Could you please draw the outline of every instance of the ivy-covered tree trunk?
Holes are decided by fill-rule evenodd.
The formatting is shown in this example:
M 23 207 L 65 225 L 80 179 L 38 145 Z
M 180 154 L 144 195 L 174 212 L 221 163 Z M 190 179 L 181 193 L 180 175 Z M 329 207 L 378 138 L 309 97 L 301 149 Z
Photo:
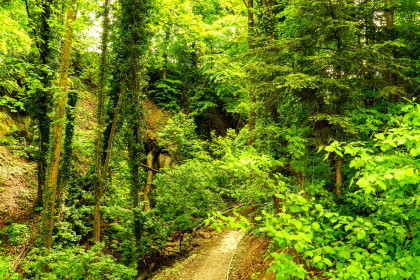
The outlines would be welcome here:
M 140 206 L 140 192 L 142 192 L 145 185 L 144 181 L 141 177 L 142 163 L 144 159 L 144 145 L 142 137 L 144 123 L 143 108 L 141 101 L 143 95 L 141 93 L 144 87 L 144 79 L 139 75 L 144 67 L 141 63 L 146 53 L 149 37 L 146 27 L 146 22 L 150 6 L 150 0 L 120 0 L 121 8 L 120 26 L 121 34 L 121 44 L 120 48 L 121 61 L 125 62 L 124 70 L 127 74 L 127 83 L 122 83 L 121 86 L 125 84 L 129 87 L 129 93 L 124 108 L 125 118 L 127 126 L 125 138 L 128 148 L 128 152 L 131 183 L 131 195 L 133 211 L 133 233 L 135 240 L 135 245 L 133 248 L 133 262 L 136 264 L 139 275 L 141 272 L 141 265 L 142 257 L 138 255 L 142 248 L 141 239 L 143 229 L 142 213 L 143 209 Z
M 47 69 L 53 70 L 54 68 L 51 62 L 53 50 L 52 38 L 53 38 L 49 22 L 52 18 L 52 1 L 45 0 L 40 3 L 39 22 L 32 26 L 36 44 L 40 57 L 40 64 L 43 66 L 40 71 L 41 81 L 43 88 L 36 91 L 34 98 L 37 102 L 32 102 L 29 106 L 32 118 L 36 121 L 38 132 L 38 142 L 37 169 L 38 181 L 36 205 L 42 205 L 43 196 L 45 184 L 47 165 L 47 156 L 49 147 L 50 137 L 51 118 L 48 115 L 51 110 L 51 98 L 49 93 L 51 85 L 51 76 Z M 28 16 L 31 20 L 31 22 L 35 22 L 35 20 L 30 13 L 30 6 L 26 0 L 26 8 Z
M 72 41 L 73 29 L 73 24 L 76 18 L 75 5 L 76 7 L 76 1 L 72 0 L 69 5 L 67 12 L 66 28 L 64 44 L 59 74 L 59 89 L 54 114 L 54 122 L 52 132 L 52 136 L 50 156 L 50 164 L 48 172 L 47 182 L 44 198 L 44 207 L 43 228 L 45 239 L 45 244 L 47 249 L 51 249 L 52 245 L 52 238 L 55 204 L 58 178 L 59 164 L 60 162 L 63 133 L 63 127 L 65 112 L 65 108 L 67 97 L 67 89 Z
M 109 0 L 105 0 L 104 7 L 103 29 L 101 49 L 102 50 L 101 57 L 99 84 L 98 107 L 97 118 L 98 122 L 96 146 L 96 178 L 97 182 L 95 182 L 95 199 L 94 222 L 94 238 L 96 242 L 100 242 L 100 202 L 103 191 L 104 182 L 102 179 L 103 176 L 106 180 L 106 170 L 102 170 L 102 137 L 104 122 L 103 118 L 104 118 L 105 91 L 106 83 L 107 54 L 108 38 L 109 14 Z M 105 157 L 110 157 L 110 150 Z M 112 137 L 110 137 L 111 144 L 112 146 Z M 104 176 L 101 175 L 104 171 Z M 115 133 L 115 128 L 113 134 Z
M 74 135 L 75 107 L 77 103 L 78 97 L 78 91 L 70 91 L 68 99 L 67 116 L 67 121 L 65 129 L 64 150 L 63 160 L 61 166 L 59 182 L 58 187 L 58 221 L 62 221 L 64 217 L 64 213 L 65 203 L 67 195 L 67 186 L 70 176 L 70 172 L 72 164 L 73 141 Z

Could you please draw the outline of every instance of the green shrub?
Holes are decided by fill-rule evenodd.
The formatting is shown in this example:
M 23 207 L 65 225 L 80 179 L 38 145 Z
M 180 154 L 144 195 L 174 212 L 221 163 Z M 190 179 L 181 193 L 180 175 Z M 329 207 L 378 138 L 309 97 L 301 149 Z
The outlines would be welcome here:
M 97 280 L 106 279 L 132 279 L 137 274 L 134 269 L 117 263 L 115 259 L 111 256 L 103 253 L 104 244 L 98 244 L 88 250 L 82 247 L 72 247 L 61 249 L 60 248 L 51 250 L 47 256 L 45 256 L 45 251 L 33 250 L 27 258 L 24 267 L 26 277 L 30 279 L 36 279 L 49 280 L 55 279 L 70 280 L 83 279 L 88 280 L 93 279 Z M 47 273 L 44 270 L 46 264 L 49 264 L 51 272 Z
M 16 273 L 10 269 L 12 267 L 12 263 L 2 256 L 0 254 L 0 279 L 6 279 L 10 280 L 21 279 L 20 275 L 17 273 Z
M 11 225 L 2 229 L 0 233 L 3 234 L 7 235 L 8 239 L 6 239 L 14 245 L 17 245 L 22 243 L 26 243 L 28 241 L 30 234 L 27 224 L 25 224 L 11 223 Z
M 173 230 L 186 230 L 195 227 L 202 222 L 203 218 L 207 217 L 208 212 L 224 207 L 224 203 L 221 197 L 221 183 L 224 179 L 217 167 L 211 163 L 193 160 L 185 163 L 157 176 L 155 183 L 157 187 L 155 194 L 156 207 L 157 215 Z

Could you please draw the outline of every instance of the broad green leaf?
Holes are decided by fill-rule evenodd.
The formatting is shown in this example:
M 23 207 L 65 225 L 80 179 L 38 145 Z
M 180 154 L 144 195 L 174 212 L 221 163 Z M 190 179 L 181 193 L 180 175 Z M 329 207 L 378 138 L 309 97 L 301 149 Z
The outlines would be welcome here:
M 293 205 L 291 206 L 289 207 L 291 208 L 289 208 L 292 213 L 294 213 L 301 212 L 302 210 L 299 206 Z
M 319 262 L 319 260 L 320 262 L 322 258 L 319 254 L 317 257 L 316 255 L 313 259 L 313 262 L 314 264 Z
M 380 279 L 380 275 L 376 272 L 372 272 L 371 274 L 372 278 L 376 280 Z
M 394 176 L 392 174 L 388 173 L 384 175 L 385 178 L 389 180 L 392 179 L 393 179 Z
M 296 227 L 299 231 L 302 227 L 302 223 L 300 221 L 296 220 L 294 221 L 293 222 L 293 223 Z
M 325 264 L 329 266 L 333 266 L 333 265 L 330 259 L 326 258 L 323 259 L 323 260 Z
M 382 133 L 378 134 L 375 134 L 375 138 L 379 139 L 380 140 L 384 140 L 385 138 L 384 134 Z
M 358 184 L 361 188 L 365 188 L 370 185 L 369 184 L 368 180 L 364 179 L 366 178 L 362 178 L 357 181 L 357 186 Z
M 357 237 L 360 241 L 362 239 L 366 236 L 366 232 L 362 229 L 357 232 Z

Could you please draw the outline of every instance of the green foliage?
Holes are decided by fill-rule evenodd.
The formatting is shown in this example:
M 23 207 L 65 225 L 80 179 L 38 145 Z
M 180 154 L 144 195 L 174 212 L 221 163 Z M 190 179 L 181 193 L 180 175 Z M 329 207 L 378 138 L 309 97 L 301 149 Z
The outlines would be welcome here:
M 20 275 L 10 269 L 12 267 L 12 263 L 6 258 L 0 255 L 0 278 L 3 279 L 7 279 L 14 280 L 21 279 Z
M 157 89 L 149 91 L 149 93 L 154 95 L 154 100 L 160 107 L 173 112 L 178 112 L 181 108 L 179 103 L 181 94 L 180 90 L 178 88 L 182 83 L 182 81 L 178 80 L 167 79 L 164 81 L 158 80 L 153 86 Z
M 11 225 L 4 228 L 0 231 L 0 233 L 5 235 L 7 236 L 7 240 L 13 244 L 14 245 L 18 245 L 25 244 L 29 241 L 30 233 L 27 224 L 11 223 Z
M 193 119 L 189 117 L 182 113 L 179 113 L 172 118 L 168 120 L 167 124 L 161 130 L 158 135 L 158 145 L 165 148 L 172 158 L 173 156 L 176 161 L 182 161 L 196 157 L 200 157 L 205 156 L 205 152 L 203 150 L 203 143 L 199 139 L 196 132 L 196 125 Z
M 158 175 L 155 181 L 157 188 L 154 195 L 154 199 L 156 202 L 156 213 L 171 230 L 186 230 L 191 229 L 199 225 L 206 216 L 208 212 L 224 208 L 224 203 L 221 196 L 224 193 L 220 186 L 224 185 L 225 177 L 220 172 L 217 166 L 211 163 L 197 160 L 192 160 Z
M 132 279 L 136 274 L 135 270 L 117 263 L 111 255 L 103 254 L 104 244 L 97 244 L 88 250 L 81 247 L 71 247 L 64 249 L 55 249 L 49 252 L 47 257 L 44 252 L 36 250 L 32 251 L 26 260 L 24 267 L 25 275 L 32 279 L 72 279 Z M 48 262 L 51 272 L 45 272 L 44 267 Z
M 358 187 L 349 190 L 343 199 L 340 212 L 331 212 L 321 205 L 299 195 L 287 194 L 287 200 L 282 212 L 276 216 L 264 213 L 265 225 L 260 230 L 273 237 L 273 244 L 282 249 L 293 248 L 305 258 L 307 266 L 314 266 L 325 271 L 324 275 L 337 279 L 405 279 L 412 276 L 414 280 L 420 276 L 418 268 L 418 233 L 416 221 L 418 216 L 419 174 L 419 165 L 416 152 L 419 146 L 419 104 L 409 104 L 402 107 L 403 115 L 391 117 L 395 126 L 384 133 L 377 133 L 371 141 L 340 145 L 337 141 L 324 149 L 328 152 L 334 152 L 340 156 L 349 155 L 352 159 L 349 166 L 356 169 L 355 179 Z M 290 262 L 276 253 L 273 253 L 282 266 Z M 297 268 L 291 275 L 301 277 L 301 269 Z

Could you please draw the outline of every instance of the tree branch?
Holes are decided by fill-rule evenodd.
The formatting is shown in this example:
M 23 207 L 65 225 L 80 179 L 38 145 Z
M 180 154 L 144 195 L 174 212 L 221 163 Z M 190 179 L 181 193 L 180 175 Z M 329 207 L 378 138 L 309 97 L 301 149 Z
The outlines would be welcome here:
M 163 173 L 160 171 L 155 169 L 144 164 L 141 164 L 142 166 L 150 170 L 158 173 Z
M 38 37 L 36 31 L 36 30 L 32 25 L 32 20 L 30 14 L 28 2 L 29 1 L 25 0 L 25 4 L 28 17 L 30 24 L 31 28 L 32 27 L 35 38 L 35 43 L 39 52 L 41 56 L 45 59 L 45 57 L 39 45 L 38 41 Z M 7 1 L 9 0 L 5 0 L 2 5 Z

